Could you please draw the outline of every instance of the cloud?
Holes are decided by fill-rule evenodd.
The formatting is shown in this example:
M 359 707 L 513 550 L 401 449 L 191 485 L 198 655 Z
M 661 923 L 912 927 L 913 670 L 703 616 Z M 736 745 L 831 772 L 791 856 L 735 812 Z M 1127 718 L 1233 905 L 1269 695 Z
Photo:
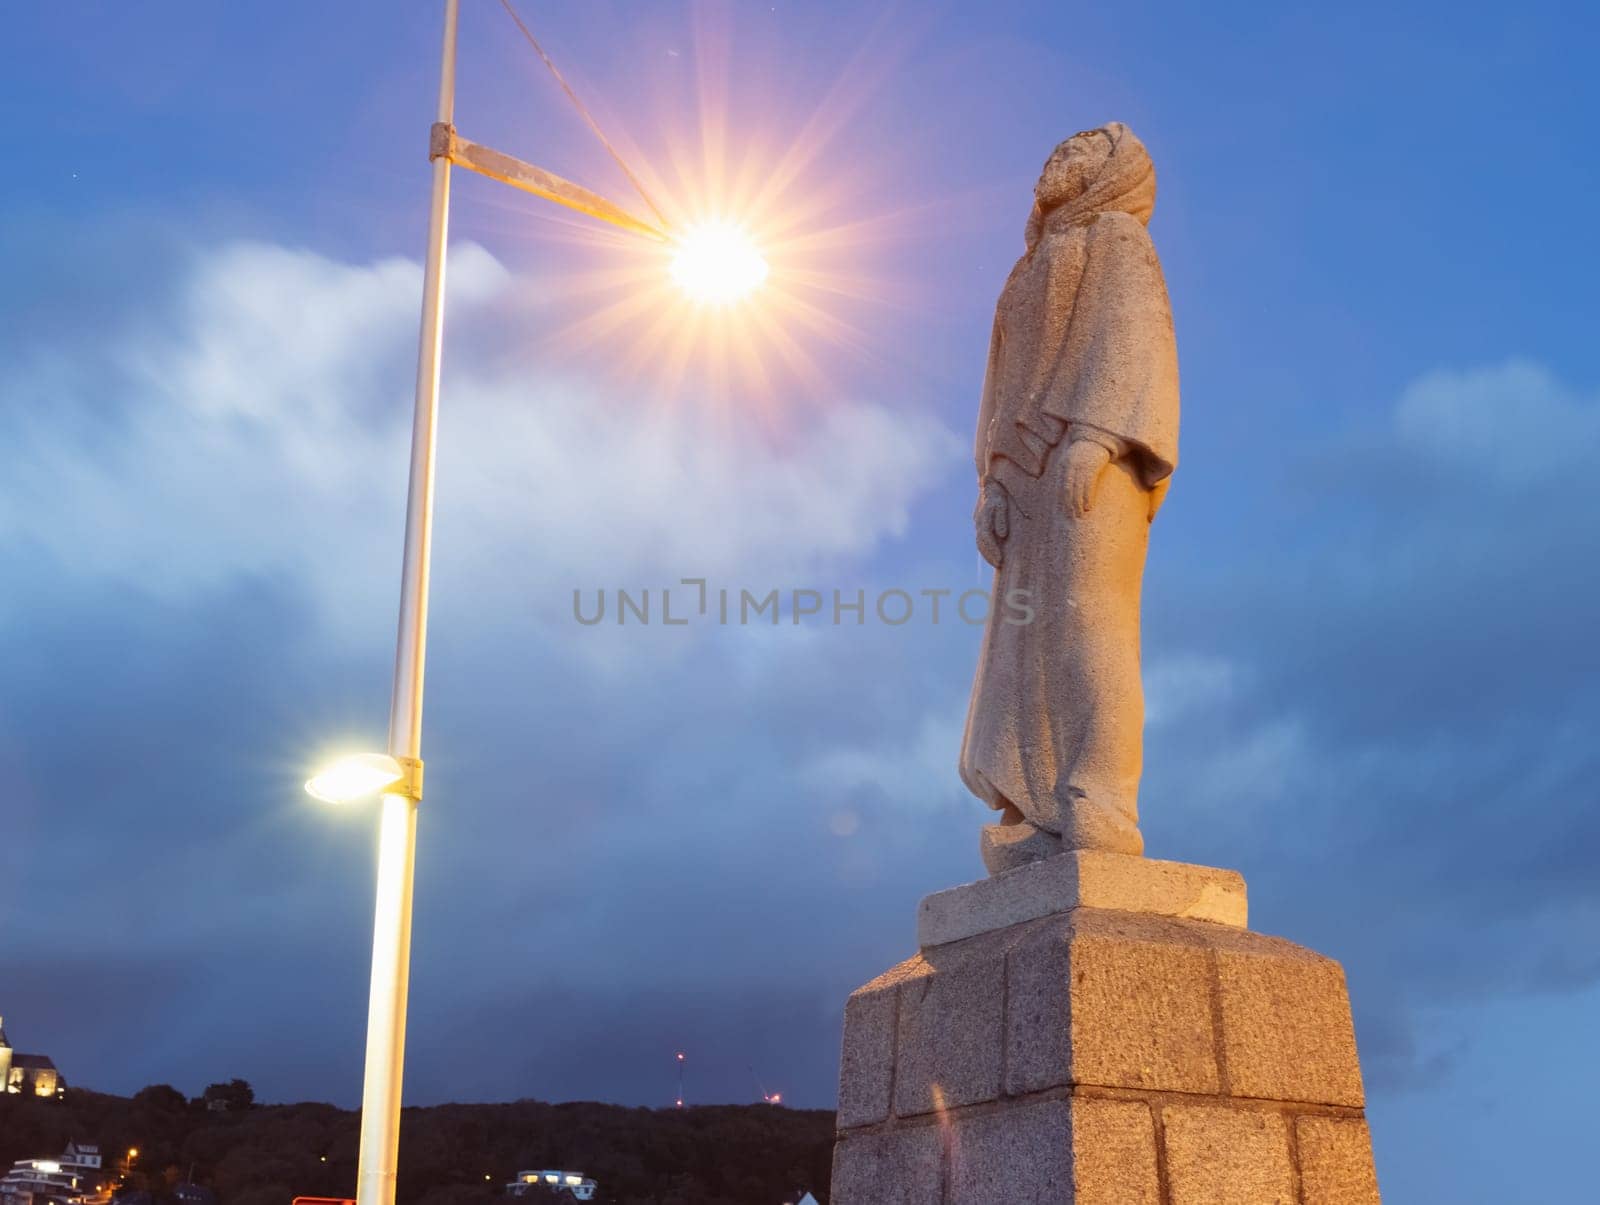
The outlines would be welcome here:
M 1218 656 L 1196 653 L 1186 653 L 1155 661 L 1143 667 L 1147 726 L 1175 723 L 1196 710 L 1222 702 L 1232 696 L 1237 688 L 1237 669 L 1234 664 Z
M 1543 366 L 1523 359 L 1466 370 L 1431 372 L 1406 388 L 1395 409 L 1394 429 L 1406 446 L 1424 459 L 1457 468 L 1503 487 L 1559 481 L 1563 475 L 1587 466 L 1600 438 L 1600 408 L 1563 385 Z
M 918 589 L 972 578 L 957 439 L 913 410 L 836 403 L 777 433 L 543 374 L 492 316 L 524 286 L 482 250 L 458 247 L 442 432 L 429 737 L 430 794 L 419 870 L 413 1083 L 461 1097 L 574 1092 L 584 1070 L 623 1099 L 647 1099 L 647 1052 L 676 1031 L 717 1050 L 704 1092 L 737 1099 L 749 1077 L 736 1045 L 774 1062 L 786 1027 L 810 1043 L 779 1085 L 804 1104 L 829 1100 L 835 1009 L 848 990 L 908 951 L 918 896 L 981 873 L 974 846 L 985 812 L 961 791 L 954 766 L 979 632 L 960 624 L 583 628 L 570 619 L 571 589 L 662 587 L 690 575 L 733 586 L 878 590 L 911 564 Z M 90 340 L 68 328 L 13 351 L 0 417 L 15 469 L 0 488 L 0 619 L 8 638 L 0 760 L 13 804 L 0 879 L 6 960 L 41 960 L 60 942 L 150 967 L 117 976 L 126 1006 L 86 1036 L 66 1013 L 38 1030 L 75 1080 L 117 1089 L 246 1075 L 268 1095 L 354 1098 L 371 852 L 365 818 L 307 809 L 295 784 L 321 741 L 380 736 L 407 455 L 418 269 L 401 259 L 358 265 L 253 242 L 204 249 L 171 288 L 150 287 Z M 1458 1047 L 1417 1040 L 1435 1011 L 1525 992 L 1570 992 L 1600 978 L 1587 941 L 1600 901 L 1590 869 L 1600 851 L 1598 649 L 1589 632 L 1600 572 L 1586 550 L 1600 486 L 1579 469 L 1600 451 L 1600 406 L 1544 368 L 1515 363 L 1426 374 L 1369 422 L 1247 487 L 1253 514 L 1305 516 L 1290 527 L 1265 519 L 1213 542 L 1176 592 L 1152 578 L 1145 654 L 1150 717 L 1142 808 L 1152 854 L 1245 869 L 1255 923 L 1345 960 L 1378 1082 L 1393 1087 L 1442 1075 Z M 87 889 L 60 896 L 42 851 L 69 841 Z M 293 1068 L 258 1039 L 267 1012 L 305 1038 Z M 185 1038 L 152 1046 L 143 1030 L 181 995 Z M 585 1057 L 555 1059 L 524 1020 L 535 1016 Z
M 368 816 L 311 809 L 296 785 L 329 739 L 376 741 L 386 690 L 407 451 L 419 270 L 403 259 L 354 266 L 309 251 L 241 242 L 198 252 L 177 281 L 154 280 L 106 326 L 15 349 L 18 369 L 0 396 L 0 427 L 17 465 L 0 490 L 0 566 L 11 584 L 0 605 L 10 653 L 0 706 L 0 760 L 13 804 L 0 861 L 3 958 L 43 966 L 66 944 L 90 961 L 114 954 L 149 973 L 117 973 L 123 1007 L 96 1024 L 19 999 L 74 1082 L 128 1091 L 153 1078 L 189 1087 L 241 1073 L 271 1098 L 313 1095 L 351 1101 L 358 1086 L 363 963 L 370 913 Z M 600 1050 L 628 1050 L 673 1026 L 776 1034 L 752 1002 L 784 998 L 820 1034 L 856 975 L 828 958 L 871 942 L 872 925 L 834 934 L 863 897 L 903 891 L 888 870 L 926 856 L 928 833 L 903 832 L 862 806 L 849 834 L 829 826 L 839 801 L 812 797 L 797 771 L 809 748 L 877 724 L 871 684 L 900 681 L 917 651 L 797 628 L 581 630 L 565 610 L 574 586 L 664 584 L 691 572 L 764 587 L 846 574 L 909 533 L 921 500 L 961 458 L 957 440 L 929 419 L 884 405 L 833 403 L 782 433 L 540 374 L 490 319 L 522 286 L 482 250 L 463 245 L 453 259 L 452 330 L 442 425 L 429 726 L 430 797 L 418 882 L 416 1014 L 453 1033 L 487 1001 L 508 1001 L 489 1040 L 514 1057 L 459 1076 L 459 1044 L 420 1043 L 413 1083 L 475 1097 L 575 1091 L 558 1068 L 539 1073 L 517 1009 L 545 1006 L 552 973 L 568 986 L 553 1022 Z M 626 1033 L 629 1010 L 599 1009 L 599 995 L 653 994 L 665 1002 Z M 704 1093 L 741 1098 L 749 1067 L 731 1050 Z M 40 852 L 66 843 L 84 889 L 64 895 Z M 267 1014 L 302 1035 L 292 1064 L 259 1039 Z M 800 1098 L 826 1102 L 833 1076 L 807 1056 Z M 147 1032 L 176 996 L 184 1002 L 182 1037 Z M 594 1079 L 625 1097 L 638 1069 L 617 1061 Z M 795 908 L 826 886 L 827 901 L 801 921 Z M 791 987 L 796 965 L 811 968 L 805 993 Z
M 1600 903 L 1600 885 L 1576 869 L 1600 857 L 1596 791 L 1600 758 L 1591 734 L 1600 721 L 1599 658 L 1591 630 L 1600 572 L 1588 548 L 1600 485 L 1576 468 L 1600 456 L 1600 405 L 1530 363 L 1429 373 L 1403 392 L 1386 417 L 1293 466 L 1297 506 L 1315 518 L 1284 538 L 1233 553 L 1187 595 L 1195 614 L 1156 657 L 1218 657 L 1231 667 L 1232 686 L 1180 720 L 1151 727 L 1144 810 L 1158 853 L 1242 864 L 1251 881 L 1254 922 L 1344 958 L 1363 1023 L 1386 1050 L 1385 1083 L 1400 1083 L 1407 1059 L 1422 1080 L 1438 1071 L 1438 1053 L 1400 1039 L 1427 1010 L 1523 993 L 1574 990 L 1600 977 L 1583 935 Z
M 954 773 L 964 728 L 965 709 L 940 715 L 924 715 L 906 741 L 887 745 L 858 746 L 846 745 L 828 749 L 813 757 L 801 770 L 806 782 L 844 797 L 860 794 L 922 812 L 934 808 L 947 811 L 952 800 L 966 798 L 966 790 Z
M 14 451 L 16 470 L 0 500 L 0 536 L 42 549 L 70 570 L 118 578 L 173 599 L 244 573 L 293 574 L 308 582 L 343 638 L 358 638 L 392 591 L 410 435 L 410 391 L 421 272 L 409 259 L 350 265 L 307 250 L 235 242 L 200 255 L 170 300 L 127 317 L 108 337 L 28 354 L 0 415 L 0 435 Z M 520 283 L 483 249 L 470 243 L 453 248 L 439 475 L 440 542 L 478 582 L 527 589 L 537 581 L 589 586 L 601 575 L 766 572 L 861 557 L 906 531 L 909 506 L 957 461 L 957 440 L 929 418 L 875 404 L 831 405 L 796 435 L 782 440 L 692 406 L 672 410 L 538 373 L 513 338 L 498 337 L 483 305 L 518 293 Z

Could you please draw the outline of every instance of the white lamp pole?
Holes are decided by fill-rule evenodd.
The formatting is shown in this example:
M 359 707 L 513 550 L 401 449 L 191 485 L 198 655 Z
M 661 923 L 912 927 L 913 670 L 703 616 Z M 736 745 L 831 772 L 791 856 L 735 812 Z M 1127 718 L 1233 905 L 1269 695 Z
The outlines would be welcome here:
M 453 122 L 458 0 L 446 0 L 437 118 L 429 134 L 432 192 L 425 267 L 397 645 L 387 754 L 365 753 L 346 758 L 305 784 L 314 797 L 337 804 L 381 793 L 381 818 L 357 1190 L 357 1205 L 393 1205 L 396 1187 L 410 955 L 417 813 L 422 793 L 421 729 L 432 529 L 436 431 L 439 395 L 450 174 L 454 164 L 652 240 L 666 244 L 674 239 L 660 225 L 638 218 L 619 205 L 553 173 L 459 136 Z M 713 247 L 702 268 L 725 273 L 727 256 Z
M 395 1200 L 410 956 L 419 782 L 410 793 L 382 795 L 368 1024 L 359 1151 L 357 1205 L 392 1205 Z M 443 155 L 432 160 L 432 191 L 425 267 L 397 645 L 388 741 L 390 755 L 407 766 L 420 760 L 440 364 L 451 161 Z M 449 126 L 453 121 L 458 0 L 446 0 L 437 122 Z

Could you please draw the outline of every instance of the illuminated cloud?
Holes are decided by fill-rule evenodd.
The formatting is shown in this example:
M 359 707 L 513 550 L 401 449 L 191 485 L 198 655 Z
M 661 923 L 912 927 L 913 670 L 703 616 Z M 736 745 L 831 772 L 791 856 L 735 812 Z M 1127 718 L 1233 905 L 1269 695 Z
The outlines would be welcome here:
M 351 265 L 312 252 L 259 243 L 233 243 L 203 252 L 159 314 L 130 310 L 113 335 L 36 353 L 20 365 L 15 401 L 0 412 L 0 432 L 14 456 L 9 488 L 0 498 L 0 536 L 46 548 L 65 568 L 126 580 L 141 591 L 175 599 L 246 573 L 293 575 L 319 597 L 324 618 L 345 636 L 385 638 L 403 514 L 420 267 L 405 258 Z M 482 248 L 468 242 L 453 249 L 439 475 L 440 553 L 507 606 L 527 606 L 532 592 L 710 574 L 775 574 L 866 554 L 906 530 L 911 504 L 959 462 L 958 441 L 932 419 L 875 404 L 825 405 L 780 431 L 690 404 L 672 408 L 541 373 L 517 341 L 480 319 L 485 302 L 514 295 L 520 283 Z

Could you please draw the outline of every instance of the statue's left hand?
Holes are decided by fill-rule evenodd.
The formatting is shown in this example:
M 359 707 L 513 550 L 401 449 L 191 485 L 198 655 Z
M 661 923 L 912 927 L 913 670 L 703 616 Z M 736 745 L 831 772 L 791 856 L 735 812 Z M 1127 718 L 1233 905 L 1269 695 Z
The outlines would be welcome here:
M 1094 505 L 1103 471 L 1111 459 L 1111 452 L 1100 443 L 1087 439 L 1073 440 L 1065 450 L 1067 460 L 1065 478 L 1065 501 L 1071 516 L 1080 518 L 1088 514 Z
M 981 554 L 987 562 L 997 569 L 1001 567 L 1003 559 L 1003 544 L 1009 533 L 1009 510 L 1007 492 L 994 480 L 983 482 L 974 517 L 977 543 Z

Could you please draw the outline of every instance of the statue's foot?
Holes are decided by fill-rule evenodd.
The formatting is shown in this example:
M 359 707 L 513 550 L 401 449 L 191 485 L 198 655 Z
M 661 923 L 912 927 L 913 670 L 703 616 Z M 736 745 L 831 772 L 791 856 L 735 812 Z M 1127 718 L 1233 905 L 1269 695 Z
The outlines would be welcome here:
M 1025 821 L 1019 823 L 1006 823 L 984 826 L 981 831 L 980 850 L 985 866 L 992 875 L 1063 852 L 1062 839 Z
M 1066 811 L 1063 819 L 1062 848 L 1070 850 L 1092 850 L 1137 856 L 1142 855 L 1144 847 L 1143 839 L 1136 823 L 1117 809 L 1093 803 L 1079 795 Z

